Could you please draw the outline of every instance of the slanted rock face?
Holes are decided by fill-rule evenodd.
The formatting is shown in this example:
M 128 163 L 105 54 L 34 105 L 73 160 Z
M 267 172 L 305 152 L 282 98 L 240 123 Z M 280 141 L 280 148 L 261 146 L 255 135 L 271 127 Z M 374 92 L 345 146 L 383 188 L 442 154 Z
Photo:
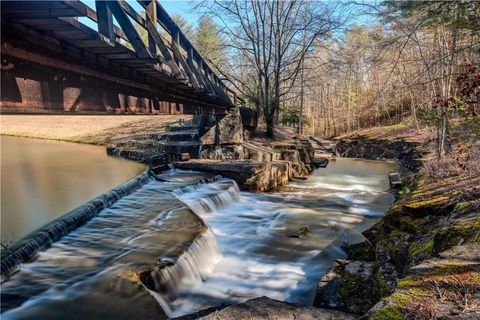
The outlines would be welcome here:
M 346 320 L 355 319 L 356 317 L 350 314 L 332 310 L 321 309 L 284 302 L 264 297 L 260 297 L 252 299 L 240 304 L 232 306 L 222 306 L 210 308 L 193 314 L 177 318 L 176 320 L 198 319 L 225 320 L 241 319 L 258 320 L 293 320 L 297 319 L 340 320 Z
M 376 297 L 374 281 L 374 262 L 356 261 L 336 260 L 332 268 L 321 279 L 318 285 L 314 303 L 316 307 L 330 308 L 358 314 L 363 314 L 373 306 L 378 300 Z
M 243 140 L 243 129 L 242 120 L 239 108 L 232 108 L 228 114 L 221 119 L 216 119 L 211 127 L 201 136 L 200 140 L 203 145 L 217 145 L 236 144 L 240 144 Z

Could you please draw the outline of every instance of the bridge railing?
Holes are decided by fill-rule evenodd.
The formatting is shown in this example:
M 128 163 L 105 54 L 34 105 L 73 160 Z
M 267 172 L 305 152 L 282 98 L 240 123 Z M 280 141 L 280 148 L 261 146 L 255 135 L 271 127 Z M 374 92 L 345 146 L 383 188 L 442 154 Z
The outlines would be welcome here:
M 149 60 L 153 62 L 158 70 L 193 87 L 196 91 L 216 97 L 230 105 L 244 105 L 244 101 L 236 95 L 234 91 L 227 87 L 212 69 L 157 0 L 143 1 L 137 1 L 144 11 L 140 13 L 124 0 L 102 1 L 95 0 L 95 6 L 96 12 L 90 8 L 86 7 L 86 16 L 96 22 L 98 26 L 98 31 L 105 40 L 111 43 L 119 43 L 125 46 L 131 46 L 139 59 Z M 119 27 L 114 24 L 114 17 Z

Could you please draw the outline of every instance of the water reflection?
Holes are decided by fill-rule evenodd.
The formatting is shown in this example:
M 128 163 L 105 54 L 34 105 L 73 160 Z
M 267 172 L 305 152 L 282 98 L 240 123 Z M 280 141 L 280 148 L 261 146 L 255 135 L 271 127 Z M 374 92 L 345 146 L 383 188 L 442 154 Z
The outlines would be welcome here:
M 122 159 L 107 156 L 104 147 L 80 144 L 14 137 L 1 136 L 1 225 L 2 243 L 17 239 L 38 228 L 69 210 L 75 208 L 86 201 L 107 190 L 126 181 L 144 170 L 144 165 Z

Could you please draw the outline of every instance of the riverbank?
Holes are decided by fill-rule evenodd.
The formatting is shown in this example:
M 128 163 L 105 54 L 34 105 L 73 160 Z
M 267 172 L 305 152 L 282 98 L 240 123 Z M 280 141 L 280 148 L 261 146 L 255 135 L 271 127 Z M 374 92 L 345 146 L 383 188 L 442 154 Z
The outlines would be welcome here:
M 186 121 L 191 120 L 192 115 L 0 115 L 0 133 L 4 135 L 45 139 L 66 141 L 71 142 L 93 144 L 107 146 L 118 142 L 135 138 L 135 137 L 149 133 L 158 133 L 165 132 L 166 125 L 184 120 Z
M 367 241 L 347 248 L 349 255 L 346 260 L 338 260 L 320 282 L 315 303 L 318 307 L 327 307 L 362 315 L 369 319 L 473 319 L 480 316 L 480 190 L 479 139 L 458 140 L 452 141 L 451 147 L 454 155 L 437 161 L 432 155 L 430 144 L 432 134 L 425 130 L 418 132 L 410 127 L 394 126 L 367 130 L 339 138 L 345 152 L 352 157 L 392 157 L 400 160 L 400 164 L 404 164 L 402 175 L 403 188 L 398 192 L 396 201 L 379 223 L 363 233 Z M 389 150 L 385 147 L 401 144 L 415 149 L 420 157 L 402 158 L 403 148 Z M 465 129 L 452 127 L 451 131 L 465 133 Z M 384 153 L 376 153 L 378 144 Z

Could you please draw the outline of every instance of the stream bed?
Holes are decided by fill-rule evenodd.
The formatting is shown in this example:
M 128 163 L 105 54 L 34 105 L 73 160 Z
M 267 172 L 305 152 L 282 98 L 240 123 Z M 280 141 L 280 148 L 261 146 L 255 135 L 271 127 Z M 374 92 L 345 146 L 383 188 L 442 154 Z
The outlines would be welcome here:
M 388 172 L 395 170 L 395 163 L 347 159 L 336 159 L 325 169 L 318 169 L 306 180 L 294 180 L 286 187 L 271 193 L 240 192 L 234 181 L 218 177 L 206 183 L 197 183 L 198 180 L 213 178 L 206 174 L 176 170 L 164 175 L 162 182 L 153 180 L 100 213 L 86 224 L 55 243 L 34 261 L 23 265 L 20 270 L 2 284 L 2 319 L 119 319 L 180 316 L 223 303 L 237 303 L 262 295 L 276 299 L 305 304 L 312 303 L 317 282 L 335 258 L 345 257 L 340 245 L 362 240 L 361 232 L 378 221 L 394 200 L 388 191 Z M 147 270 L 147 283 L 141 286 L 138 278 L 139 270 Z M 154 266 L 167 265 L 164 269 Z M 298 233 L 306 228 L 307 233 Z

